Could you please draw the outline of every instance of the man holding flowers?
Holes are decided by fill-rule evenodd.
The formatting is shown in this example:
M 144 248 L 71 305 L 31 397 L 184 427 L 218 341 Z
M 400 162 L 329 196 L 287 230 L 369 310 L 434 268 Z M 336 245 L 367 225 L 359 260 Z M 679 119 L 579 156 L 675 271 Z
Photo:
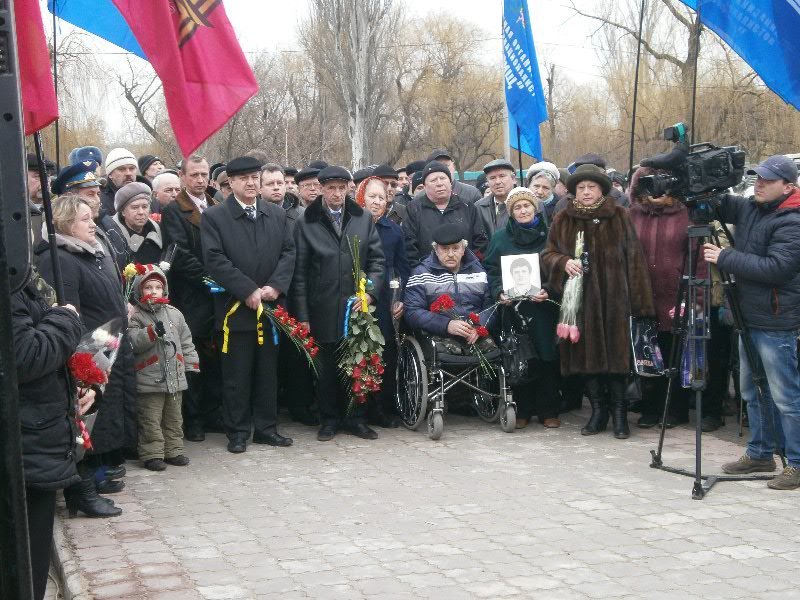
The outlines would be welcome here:
M 455 224 L 443 224 L 433 231 L 433 250 L 414 270 L 406 285 L 405 306 L 405 320 L 410 327 L 433 335 L 438 346 L 447 354 L 465 354 L 463 344 L 484 346 L 492 343 L 485 326 L 488 315 L 484 310 L 492 305 L 486 272 L 473 252 L 469 250 L 461 227 Z
M 252 157 L 240 157 L 230 161 L 226 168 L 232 193 L 223 203 L 207 208 L 201 220 L 201 239 L 206 267 L 210 277 L 225 290 L 215 296 L 215 326 L 220 339 L 223 388 L 223 415 L 230 453 L 244 453 L 251 426 L 251 412 L 254 427 L 253 442 L 277 446 L 290 446 L 293 440 L 277 433 L 277 335 L 265 314 L 262 303 L 274 302 L 289 289 L 295 262 L 295 249 L 283 209 L 258 198 L 261 163 Z
M 370 214 L 346 196 L 352 176 L 344 167 L 330 166 L 319 172 L 318 179 L 322 187 L 322 195 L 308 205 L 295 227 L 295 241 L 297 248 L 297 260 L 291 294 L 298 320 L 308 325 L 319 345 L 317 395 L 321 424 L 317 440 L 330 441 L 341 426 L 362 439 L 376 439 L 378 434 L 366 425 L 364 404 L 355 403 L 348 414 L 348 390 L 339 385 L 339 364 L 337 348 L 344 334 L 349 305 L 351 311 L 359 311 L 364 300 L 371 304 L 375 302 L 377 290 L 381 290 L 384 273 L 384 256 L 379 235 Z M 358 265 L 369 285 L 366 293 L 353 302 L 347 302 L 357 294 L 353 272 L 354 257 L 358 257 Z

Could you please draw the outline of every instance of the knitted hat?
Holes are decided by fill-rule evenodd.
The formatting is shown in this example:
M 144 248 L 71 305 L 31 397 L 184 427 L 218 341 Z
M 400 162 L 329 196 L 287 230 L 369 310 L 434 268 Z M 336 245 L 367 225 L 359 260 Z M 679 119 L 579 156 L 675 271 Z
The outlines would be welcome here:
M 161 162 L 160 158 L 156 156 L 147 154 L 139 157 L 138 162 L 138 166 L 140 173 L 144 175 L 149 167 L 156 161 Z
M 488 187 L 488 183 L 486 173 L 480 173 L 475 182 L 475 187 L 479 190 L 482 195 L 484 195 L 486 190 Z
M 592 164 L 585 164 L 578 167 L 568 179 L 566 184 L 569 192 L 574 196 L 576 192 L 577 185 L 583 181 L 592 181 L 601 186 L 603 195 L 607 195 L 610 191 L 612 186 L 611 180 L 606 173 L 604 169 Z
M 144 198 L 151 199 L 151 189 L 147 184 L 136 181 L 127 184 L 120 188 L 115 194 L 114 205 L 116 212 L 121 212 L 126 205 L 131 202 L 138 199 Z
M 446 174 L 448 178 L 452 181 L 452 176 L 449 168 L 442 163 L 435 160 L 428 163 L 425 167 L 423 171 L 423 184 L 431 174 L 439 172 Z
M 421 170 L 413 173 L 411 180 L 411 186 L 409 192 L 413 197 L 414 191 L 419 185 L 423 184 L 423 176 L 424 172 Z
M 106 157 L 103 165 L 106 175 L 108 175 L 118 168 L 124 166 L 132 166 L 138 169 L 138 163 L 136 158 L 129 150 L 122 148 L 115 148 L 110 151 Z
M 527 201 L 531 203 L 538 212 L 539 208 L 540 202 L 528 188 L 520 187 L 516 187 L 509 193 L 505 202 L 507 213 L 511 215 L 514 205 L 518 202 L 523 201 Z
M 359 206 L 364 207 L 365 205 L 365 200 L 366 190 L 368 185 L 370 181 L 377 181 L 381 183 L 385 189 L 385 184 L 380 177 L 376 176 L 370 176 L 361 181 L 358 185 L 355 196 L 355 201 Z

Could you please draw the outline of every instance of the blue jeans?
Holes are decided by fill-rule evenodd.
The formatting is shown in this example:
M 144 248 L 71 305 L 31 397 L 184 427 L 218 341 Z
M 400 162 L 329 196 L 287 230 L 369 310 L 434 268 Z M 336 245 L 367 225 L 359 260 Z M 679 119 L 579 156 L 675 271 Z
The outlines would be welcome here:
M 800 467 L 800 374 L 797 361 L 797 344 L 798 330 L 783 331 L 750 329 L 748 333 L 754 349 L 763 365 L 766 377 L 764 388 L 763 407 L 759 404 L 750 366 L 743 345 L 740 340 L 740 375 L 741 395 L 747 403 L 751 437 L 747 449 L 748 456 L 755 459 L 770 459 L 776 450 L 776 443 L 785 450 L 787 461 L 791 466 Z

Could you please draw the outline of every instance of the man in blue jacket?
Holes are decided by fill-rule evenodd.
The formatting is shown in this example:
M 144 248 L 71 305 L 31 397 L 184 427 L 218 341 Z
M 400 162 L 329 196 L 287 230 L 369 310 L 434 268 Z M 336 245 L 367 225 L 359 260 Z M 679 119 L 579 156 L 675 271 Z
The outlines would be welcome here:
M 763 367 L 767 380 L 761 407 L 752 379 L 752 371 L 740 341 L 740 377 L 742 397 L 747 401 L 751 436 L 746 452 L 739 460 L 723 465 L 723 471 L 730 474 L 775 471 L 776 465 L 773 455 L 777 448 L 784 448 L 788 463 L 783 472 L 767 483 L 771 489 L 795 489 L 800 487 L 800 374 L 797 361 L 797 340 L 800 333 L 800 191 L 797 187 L 798 168 L 787 156 L 778 155 L 770 157 L 747 173 L 758 175 L 752 200 L 730 195 L 723 199 L 719 212 L 721 219 L 736 226 L 736 247 L 722 249 L 711 244 L 705 244 L 705 259 L 735 277 L 747 334 Z
M 406 285 L 405 298 L 405 321 L 412 329 L 421 330 L 432 335 L 439 348 L 449 354 L 464 354 L 464 344 L 471 345 L 479 341 L 478 326 L 467 319 L 471 313 L 480 314 L 481 325 L 485 325 L 488 315 L 479 313 L 492 304 L 486 273 L 475 255 L 468 249 L 463 230 L 459 225 L 447 223 L 436 228 L 433 233 L 433 250 L 414 270 Z M 451 297 L 454 305 L 451 309 L 440 312 L 431 311 L 431 305 L 444 294 Z M 488 338 L 480 341 L 481 350 L 487 350 L 493 344 Z

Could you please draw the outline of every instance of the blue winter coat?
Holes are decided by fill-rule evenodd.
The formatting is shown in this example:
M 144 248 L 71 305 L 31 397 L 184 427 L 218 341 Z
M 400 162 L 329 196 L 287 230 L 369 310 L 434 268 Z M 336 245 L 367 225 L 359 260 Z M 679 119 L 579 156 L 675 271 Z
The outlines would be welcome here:
M 722 270 L 735 276 L 737 291 L 746 326 L 756 329 L 773 330 L 788 330 L 800 328 L 800 189 L 786 199 L 760 205 L 753 200 L 731 195 L 725 196 L 718 212 L 724 222 L 736 224 L 735 247 L 723 249 L 719 256 L 717 265 Z
M 392 291 L 390 287 L 390 279 L 401 279 L 401 285 L 408 281 L 410 274 L 410 269 L 406 254 L 403 232 L 399 226 L 386 217 L 382 217 L 375 223 L 380 237 L 385 260 L 386 271 L 382 290 L 378 297 L 376 313 L 380 328 L 387 341 L 393 339 L 394 335 L 391 314 Z M 399 301 L 402 301 L 402 297 L 398 296 Z
M 453 298 L 455 306 L 452 312 L 465 319 L 471 312 L 479 313 L 492 304 L 487 276 L 477 257 L 470 250 L 466 250 L 458 273 L 454 274 L 440 264 L 434 251 L 413 270 L 405 289 L 405 321 L 413 329 L 444 337 L 448 335 L 447 326 L 453 317 L 430 311 L 430 306 L 440 295 L 447 294 Z M 483 314 L 480 321 L 485 324 L 488 314 Z

